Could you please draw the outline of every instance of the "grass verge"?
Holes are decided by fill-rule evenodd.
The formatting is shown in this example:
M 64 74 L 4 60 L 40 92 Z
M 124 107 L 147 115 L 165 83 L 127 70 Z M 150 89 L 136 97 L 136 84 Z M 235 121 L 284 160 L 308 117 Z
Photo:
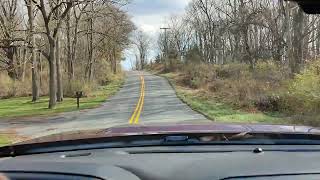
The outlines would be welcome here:
M 76 98 L 65 98 L 63 102 L 57 104 L 56 108 L 51 110 L 47 108 L 48 106 L 48 97 L 42 97 L 39 101 L 35 103 L 31 102 L 31 97 L 21 97 L 17 98 L 4 99 L 0 101 L 0 118 L 26 117 L 30 116 L 53 115 L 59 113 L 66 112 L 77 111 Z M 120 78 L 113 81 L 108 84 L 109 85 L 99 87 L 98 89 L 90 94 L 90 96 L 80 99 L 80 110 L 94 108 L 100 106 L 104 102 L 105 102 L 107 98 L 115 94 L 120 88 L 123 84 L 125 78 Z
M 169 80 L 171 84 L 175 89 L 178 97 L 196 111 L 200 112 L 208 118 L 216 122 L 229 123 L 252 123 L 275 124 L 288 124 L 291 122 L 287 118 L 278 113 L 248 112 L 244 110 L 237 109 L 223 102 L 219 101 L 219 99 L 213 96 L 211 96 L 198 90 L 187 88 L 177 84 L 175 80 L 175 73 L 169 73 L 167 74 L 162 74 L 161 76 L 165 77 Z
M 1 135 L 0 136 L 0 147 L 2 147 L 10 144 L 11 143 L 9 139 Z

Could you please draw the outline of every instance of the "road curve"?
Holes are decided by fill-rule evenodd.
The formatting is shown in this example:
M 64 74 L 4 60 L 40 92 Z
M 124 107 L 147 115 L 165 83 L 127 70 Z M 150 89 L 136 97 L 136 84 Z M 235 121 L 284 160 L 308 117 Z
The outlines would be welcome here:
M 124 85 L 117 94 L 107 100 L 101 107 L 94 109 L 67 113 L 63 113 L 57 116 L 49 118 L 37 118 L 18 120 L 0 120 L 0 133 L 10 130 L 16 131 L 18 135 L 26 137 L 36 137 L 70 131 L 107 128 L 122 125 L 129 125 L 135 110 L 139 117 L 136 114 L 134 119 L 138 119 L 137 123 L 131 123 L 136 124 L 145 125 L 157 123 L 161 124 L 166 123 L 184 123 L 211 122 L 202 115 L 194 111 L 180 100 L 176 95 L 174 90 L 165 78 L 153 75 L 147 72 L 130 71 L 126 73 L 127 78 Z

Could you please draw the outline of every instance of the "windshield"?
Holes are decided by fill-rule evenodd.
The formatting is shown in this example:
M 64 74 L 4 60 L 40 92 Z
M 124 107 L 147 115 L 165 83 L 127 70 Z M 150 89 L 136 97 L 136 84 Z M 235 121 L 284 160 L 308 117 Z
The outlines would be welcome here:
M 144 133 L 142 126 L 152 126 L 147 133 L 182 131 L 182 125 L 188 124 L 183 133 L 194 132 L 211 132 L 228 133 L 231 128 L 233 132 L 246 134 L 251 131 L 270 133 L 293 132 L 303 129 L 316 129 L 320 121 L 320 16 L 306 14 L 295 2 L 279 0 L 134 0 L 0 0 L 0 146 L 55 134 L 75 132 L 83 138 L 93 135 L 85 132 L 104 129 L 106 133 L 115 131 L 105 129 L 116 127 L 125 127 L 115 135 Z M 230 124 L 218 128 L 214 124 Z M 133 133 L 131 127 L 136 127 Z

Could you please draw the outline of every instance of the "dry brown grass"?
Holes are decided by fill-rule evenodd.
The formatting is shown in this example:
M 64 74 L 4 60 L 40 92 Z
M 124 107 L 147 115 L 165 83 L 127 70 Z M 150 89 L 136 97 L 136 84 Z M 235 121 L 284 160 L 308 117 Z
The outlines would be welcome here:
M 84 74 L 84 68 L 79 66 L 75 67 L 75 78 L 71 81 L 68 80 L 66 71 L 62 70 L 63 88 L 65 97 L 73 97 L 76 91 L 84 91 L 85 96 L 89 96 L 93 91 L 96 91 L 99 86 L 103 86 L 107 85 L 112 82 L 123 78 L 123 74 L 120 66 L 118 67 L 117 74 L 113 75 L 109 62 L 103 61 L 96 66 L 93 80 L 89 81 L 85 79 Z M 18 80 L 14 81 L 4 72 L 0 73 L 0 98 L 22 97 L 31 95 L 32 89 L 31 75 L 28 70 L 24 81 Z M 44 66 L 42 70 L 39 74 L 39 78 L 40 96 L 47 96 L 49 92 L 49 76 L 48 67 Z
M 281 86 L 283 79 L 282 71 L 273 64 L 262 63 L 258 65 L 254 72 L 249 71 L 249 67 L 244 64 L 214 65 L 202 64 L 189 64 L 182 67 L 175 77 L 177 82 L 182 86 L 201 90 L 212 96 L 218 97 L 229 104 L 242 108 L 246 108 L 251 110 L 258 107 L 260 100 L 267 104 L 269 96 L 272 92 L 276 92 Z M 161 66 L 157 64 L 157 71 L 161 73 Z
M 28 96 L 31 91 L 31 84 L 29 81 L 31 80 L 28 78 L 26 78 L 24 82 L 23 82 L 19 80 L 12 80 L 8 75 L 4 73 L 0 73 L 0 97 L 3 98 L 7 98 L 19 96 Z

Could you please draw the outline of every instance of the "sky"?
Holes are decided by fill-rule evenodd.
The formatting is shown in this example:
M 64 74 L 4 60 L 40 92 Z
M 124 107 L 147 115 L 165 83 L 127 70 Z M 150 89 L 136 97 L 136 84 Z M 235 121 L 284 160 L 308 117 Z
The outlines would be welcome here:
M 172 15 L 177 15 L 183 13 L 187 4 L 192 0 L 132 0 L 132 2 L 123 9 L 127 11 L 137 28 L 148 34 L 154 43 L 154 44 L 151 46 L 156 46 L 155 42 L 157 41 L 157 37 L 160 31 L 160 27 L 165 26 L 166 20 Z M 131 69 L 131 65 L 135 60 L 135 54 L 132 49 L 128 49 L 125 53 L 126 59 L 122 64 L 123 68 L 127 70 Z M 150 59 L 151 58 L 156 55 L 155 48 L 153 47 L 149 55 Z

